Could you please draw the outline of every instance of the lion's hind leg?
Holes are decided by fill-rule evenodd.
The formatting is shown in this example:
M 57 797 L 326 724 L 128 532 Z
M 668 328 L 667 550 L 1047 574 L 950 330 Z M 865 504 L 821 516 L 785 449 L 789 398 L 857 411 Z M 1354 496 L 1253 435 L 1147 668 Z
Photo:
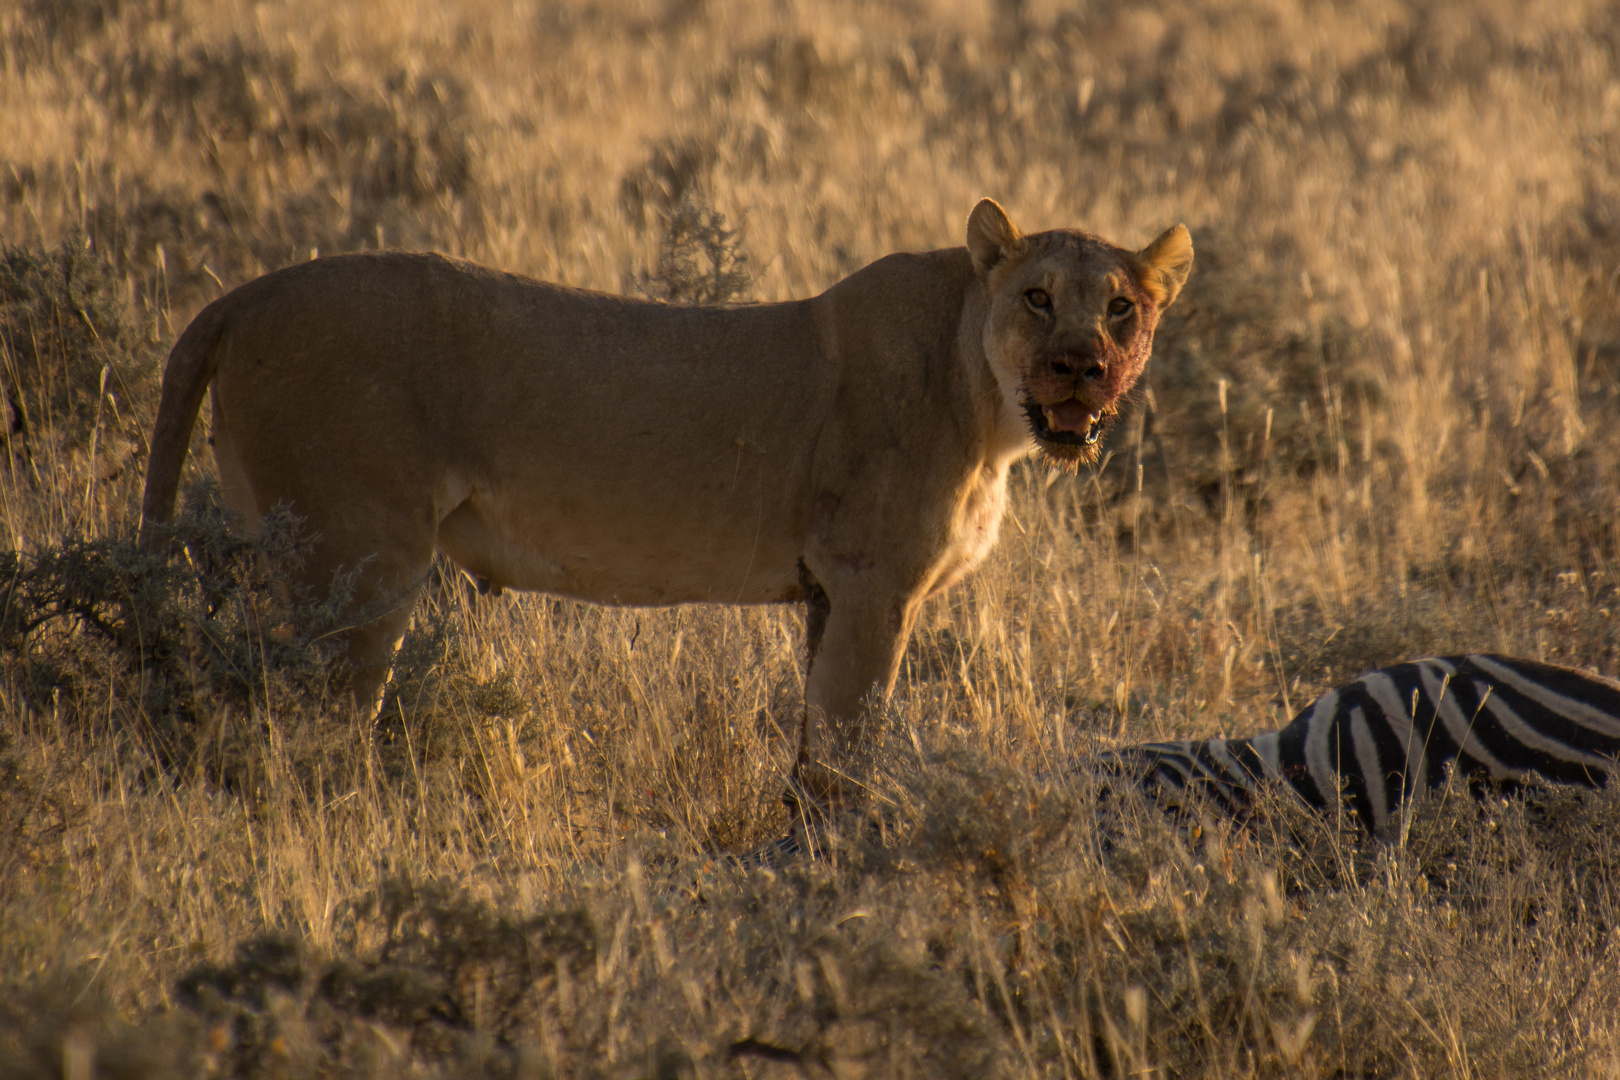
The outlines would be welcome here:
M 431 504 L 413 506 L 375 496 L 369 498 L 352 490 L 340 496 L 318 491 L 280 492 L 272 504 L 284 502 L 302 519 L 312 547 L 299 573 L 299 583 L 312 601 L 337 604 L 337 627 L 326 636 L 343 644 L 331 685 L 334 690 L 347 695 L 362 714 L 375 714 L 397 650 L 431 571 L 437 520 Z M 260 499 L 260 513 L 269 510 Z
M 347 516 L 339 527 L 329 526 L 317 544 L 316 556 L 306 568 L 307 583 L 320 595 L 333 589 L 353 588 L 341 632 L 346 644 L 345 669 L 338 681 L 362 712 L 376 712 L 398 647 L 431 572 L 437 524 L 429 507 L 411 513 L 395 506 L 376 505 Z
M 285 503 L 302 521 L 313 547 L 300 572 L 299 583 L 313 601 L 341 600 L 338 629 L 331 634 L 345 645 L 333 687 L 347 694 L 362 712 L 375 713 L 397 648 L 429 574 L 440 514 L 430 498 L 414 499 L 399 490 L 398 474 L 406 471 L 402 461 L 362 476 L 353 468 L 346 474 L 305 462 L 297 471 L 272 467 L 275 458 L 262 453 L 262 440 L 239 436 L 216 404 L 211 439 L 224 499 L 251 532 L 274 506 Z
M 251 532 L 257 529 L 263 514 L 246 467 L 237 449 L 232 430 L 216 405 L 209 434 L 209 442 L 213 450 L 220 483 L 220 492 L 227 506 L 240 518 L 241 527 Z

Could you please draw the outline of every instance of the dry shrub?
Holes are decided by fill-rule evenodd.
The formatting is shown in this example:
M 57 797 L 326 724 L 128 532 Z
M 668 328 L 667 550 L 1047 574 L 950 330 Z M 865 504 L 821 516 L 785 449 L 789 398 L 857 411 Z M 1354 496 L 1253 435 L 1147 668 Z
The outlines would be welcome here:
M 1342 448 L 1327 432 L 1326 416 L 1336 403 L 1351 402 L 1361 412 L 1380 407 L 1381 392 L 1367 334 L 1354 331 L 1301 278 L 1295 261 L 1217 225 L 1195 230 L 1196 271 L 1160 325 L 1154 357 L 1136 394 L 1139 419 L 1125 422 L 1109 475 L 1119 492 L 1133 491 L 1140 466 L 1144 493 L 1160 508 L 1188 498 L 1219 514 L 1228 492 L 1253 517 L 1274 483 L 1294 483 L 1323 467 L 1338 467 Z
M 915 821 L 915 830 L 908 838 L 909 845 L 927 852 L 930 864 L 985 879 L 1015 900 L 1017 891 L 1027 889 L 1051 870 L 1052 861 L 1064 858 L 1068 830 L 1083 806 L 1068 786 L 1039 781 L 1022 770 L 985 760 L 982 754 L 948 746 L 928 754 L 897 800 L 901 814 Z
M 435 223 L 459 216 L 453 208 L 475 194 L 478 128 L 460 79 L 447 72 L 396 69 L 375 82 L 348 81 L 330 71 L 310 71 L 289 51 L 235 36 L 219 42 L 201 35 L 194 12 L 182 3 L 40 4 L 50 12 L 17 25 L 13 47 L 24 56 L 44 53 L 58 69 L 77 71 L 91 97 L 113 122 L 166 147 L 199 143 L 207 146 L 218 173 L 200 193 L 150 175 L 124 176 L 114 167 L 68 172 L 53 162 L 13 164 L 5 192 L 14 203 L 67 183 L 103 192 L 85 225 L 119 273 L 139 281 L 155 308 L 172 304 L 192 308 L 216 295 L 221 281 L 239 281 L 322 250 L 331 253 L 383 245 L 421 245 L 435 238 Z M 271 176 L 289 169 L 299 179 L 281 184 Z
M 596 961 L 597 930 L 585 910 L 516 917 L 500 914 L 447 886 L 393 880 L 354 903 L 342 917 L 342 954 L 327 960 L 311 955 L 307 945 L 281 934 L 244 941 L 231 964 L 200 966 L 182 977 L 176 997 L 211 1027 L 230 1030 L 230 1075 L 252 1075 L 275 1057 L 305 1057 L 307 1064 L 357 1065 L 383 1048 L 395 1049 L 401 1064 L 482 1058 L 497 1074 L 512 1075 L 520 1038 L 554 1017 L 558 997 Z M 399 1037 L 398 1045 L 376 1035 L 379 1030 Z
M 67 726 L 140 732 L 165 768 L 184 769 L 202 742 L 222 736 L 223 716 L 319 701 L 337 649 L 330 632 L 347 623 L 341 616 L 351 594 L 347 578 L 339 578 L 328 596 L 316 599 L 293 583 L 308 547 L 299 520 L 282 508 L 271 511 L 254 537 L 244 537 L 211 488 L 189 491 L 185 509 L 163 533 L 164 550 L 142 550 L 131 537 L 67 538 L 63 543 L 0 555 L 0 572 L 6 581 L 0 613 L 8 687 L 19 707 Z
M 1600 193 L 1594 192 L 1577 217 L 1563 228 L 1553 244 L 1571 262 L 1572 306 L 1576 321 L 1572 325 L 1585 394 L 1612 398 L 1620 395 L 1620 276 L 1620 202 L 1616 202 L 1620 191 Z
M 1274 612 L 1277 647 L 1287 669 L 1304 675 L 1314 685 L 1329 686 L 1347 682 L 1398 657 L 1409 658 L 1480 650 L 1480 635 L 1477 628 L 1462 623 L 1445 605 L 1443 595 L 1434 589 L 1409 588 L 1403 597 L 1398 591 L 1358 598 L 1343 610 L 1328 611 L 1310 599 Z
M 505 728 L 512 739 L 527 745 L 539 734 L 534 703 L 522 692 L 509 669 L 482 675 L 470 653 L 463 624 L 446 611 L 442 600 L 419 613 L 396 655 L 376 720 L 376 747 L 389 775 L 402 778 L 416 768 L 453 761 L 463 749 L 469 725 L 484 729 Z
M 417 205 L 441 195 L 467 195 L 474 182 L 465 90 L 457 79 L 445 74 L 392 73 L 381 85 L 365 88 L 305 79 L 295 57 L 232 40 L 221 46 L 188 43 L 176 56 L 172 42 L 139 41 L 129 52 L 111 44 L 100 62 L 98 93 L 122 121 L 150 125 L 159 139 L 208 139 L 224 154 L 247 152 L 281 157 L 304 156 L 351 180 L 355 195 L 374 205 L 397 199 Z M 176 28 L 184 39 L 189 29 L 182 19 Z M 357 220 L 351 227 L 363 230 L 370 222 Z
M 104 439 L 103 454 L 119 469 L 129 460 L 156 396 L 152 345 L 137 332 L 120 282 L 84 233 L 75 229 L 51 249 L 5 246 L 0 257 L 0 372 L 9 413 L 5 441 L 12 455 L 31 460 L 35 441 L 56 436 L 74 446 L 84 446 L 94 435 Z
M 724 215 L 692 190 L 685 190 L 667 211 L 667 226 L 660 243 L 657 265 L 643 283 L 643 288 L 659 298 L 673 303 L 714 304 L 745 300 L 753 282 L 741 230 L 730 228 Z
M 36 989 L 0 997 L 0 1073 L 15 1080 L 58 1080 L 87 1075 L 117 1080 L 144 1080 L 198 1075 L 208 1060 L 199 1050 L 202 1044 L 189 1017 L 171 1017 L 135 1025 L 119 1015 L 107 998 L 83 978 L 56 981 Z
M 199 966 L 180 978 L 176 998 L 227 1050 L 218 1067 L 230 1075 L 254 1076 L 278 1064 L 293 1075 L 320 1075 L 331 1069 L 425 1068 L 460 1074 L 475 1068 L 487 1075 L 532 1075 L 535 1067 L 566 1075 L 613 1076 L 641 1057 L 653 1076 L 699 1075 L 728 1061 L 792 1062 L 802 1068 L 842 1070 L 895 1061 L 903 1075 L 986 1076 L 997 1057 L 985 1018 L 959 980 L 904 929 L 871 920 L 876 910 L 841 919 L 835 913 L 868 892 L 851 873 L 814 865 L 746 880 L 702 870 L 694 887 L 690 863 L 656 879 L 633 860 L 622 880 L 580 892 L 575 906 L 509 915 L 453 886 L 395 879 L 345 908 L 336 948 L 324 951 L 282 934 L 247 940 L 229 964 Z
M 72 53 L 80 44 L 105 32 L 126 18 L 140 26 L 172 7 L 168 0 L 27 0 L 19 6 L 23 16 L 12 28 L 12 44 L 24 57 L 35 61 L 58 60 Z M 52 50 L 60 50 L 53 57 Z

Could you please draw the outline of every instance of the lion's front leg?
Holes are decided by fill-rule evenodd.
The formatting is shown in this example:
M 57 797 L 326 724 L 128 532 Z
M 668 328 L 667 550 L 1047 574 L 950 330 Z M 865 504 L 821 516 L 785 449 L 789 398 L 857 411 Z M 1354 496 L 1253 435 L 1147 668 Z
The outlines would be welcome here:
M 834 583 L 818 596 L 806 589 L 811 636 L 819 628 L 819 649 L 812 644 L 807 681 L 806 704 L 794 779 L 799 794 L 830 810 L 864 803 L 861 759 L 869 747 L 871 733 L 867 708 L 892 691 L 921 597 L 917 592 L 863 582 Z

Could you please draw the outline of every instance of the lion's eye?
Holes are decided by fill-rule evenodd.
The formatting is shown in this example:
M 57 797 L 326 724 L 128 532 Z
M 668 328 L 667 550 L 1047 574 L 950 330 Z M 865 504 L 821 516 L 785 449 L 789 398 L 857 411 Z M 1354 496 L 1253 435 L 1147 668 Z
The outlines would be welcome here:
M 1134 305 L 1132 301 L 1124 297 L 1116 297 L 1108 306 L 1108 310 L 1109 314 L 1115 317 L 1123 317 L 1132 311 Z
M 1026 291 L 1025 296 L 1026 301 L 1033 309 L 1049 312 L 1052 306 L 1051 296 L 1043 289 L 1035 288 Z

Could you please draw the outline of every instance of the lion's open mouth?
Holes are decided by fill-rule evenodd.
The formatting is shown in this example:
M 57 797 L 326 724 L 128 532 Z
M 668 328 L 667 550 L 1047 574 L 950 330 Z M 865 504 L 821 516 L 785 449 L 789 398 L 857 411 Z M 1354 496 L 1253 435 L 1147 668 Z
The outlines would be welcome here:
M 1042 406 L 1032 400 L 1026 401 L 1024 408 L 1036 438 L 1046 442 L 1075 445 L 1094 446 L 1105 428 L 1104 413 L 1077 400 L 1071 399 L 1054 405 Z

